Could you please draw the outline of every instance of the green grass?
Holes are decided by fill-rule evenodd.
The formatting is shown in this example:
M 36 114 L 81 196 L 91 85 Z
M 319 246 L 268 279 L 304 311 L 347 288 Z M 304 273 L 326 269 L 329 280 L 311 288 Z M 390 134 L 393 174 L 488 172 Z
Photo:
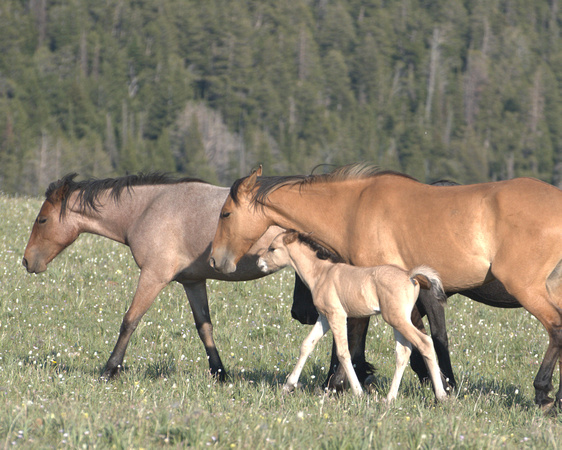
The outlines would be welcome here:
M 28 275 L 20 262 L 40 200 L 0 196 L 0 448 L 142 448 L 191 446 L 198 448 L 377 448 L 557 448 L 562 439 L 562 418 L 542 413 L 533 403 L 533 381 L 546 348 L 547 336 L 541 325 L 524 310 L 502 310 L 485 307 L 462 297 L 451 298 L 447 312 L 452 361 L 460 387 L 446 404 L 435 405 L 431 388 L 420 386 L 409 368 L 406 372 L 396 403 L 389 407 L 380 401 L 387 391 L 394 369 L 394 346 L 391 329 L 378 318 L 371 320 L 366 357 L 378 367 L 374 392 L 359 399 L 349 393 L 328 396 L 320 390 L 329 362 L 331 337 L 324 338 L 309 359 L 302 376 L 303 389 L 291 395 L 282 395 L 280 387 L 295 363 L 301 341 L 310 330 L 290 318 L 293 275 L 288 270 L 254 282 L 236 283 L 208 282 L 216 341 L 229 374 L 227 383 L 216 383 L 208 374 L 208 366 L 182 286 L 171 285 L 163 291 L 144 318 L 131 340 L 122 376 L 114 382 L 102 383 L 97 379 L 116 341 L 121 320 L 135 289 L 138 271 L 127 248 L 97 236 L 85 235 L 53 261 L 45 274 Z

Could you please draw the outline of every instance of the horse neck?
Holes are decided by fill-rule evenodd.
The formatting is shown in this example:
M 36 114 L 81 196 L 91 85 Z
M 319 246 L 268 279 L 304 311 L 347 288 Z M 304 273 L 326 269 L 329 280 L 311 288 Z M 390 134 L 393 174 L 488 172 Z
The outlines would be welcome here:
M 326 260 L 321 260 L 316 256 L 316 252 L 303 243 L 295 242 L 286 246 L 291 260 L 291 264 L 299 276 L 307 285 L 312 292 L 314 292 L 320 275 L 326 271 L 333 263 Z
M 129 191 L 124 191 L 116 202 L 109 194 L 109 190 L 100 194 L 98 199 L 99 205 L 96 210 L 88 207 L 83 210 L 80 208 L 77 194 L 68 200 L 68 220 L 74 220 L 78 225 L 79 233 L 90 233 L 106 237 L 120 243 L 126 244 L 128 231 L 131 225 L 135 223 L 137 219 L 145 209 L 146 205 L 151 199 L 152 195 L 135 195 L 134 188 Z
M 285 229 L 293 229 L 306 234 L 310 234 L 313 239 L 347 259 L 347 255 L 341 253 L 347 248 L 346 243 L 348 239 L 342 231 L 347 228 L 338 222 L 347 218 L 349 191 L 346 186 L 341 183 L 334 182 L 316 185 L 308 185 L 302 188 L 295 186 L 282 187 L 270 194 L 266 203 L 266 214 L 273 223 Z

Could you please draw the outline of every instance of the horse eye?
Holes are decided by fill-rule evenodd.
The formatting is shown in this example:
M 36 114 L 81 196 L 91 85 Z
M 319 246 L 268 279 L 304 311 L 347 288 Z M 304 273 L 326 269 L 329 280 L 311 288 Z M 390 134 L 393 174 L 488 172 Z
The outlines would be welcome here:
M 229 217 L 231 213 L 229 212 L 221 212 L 220 216 L 221 218 L 225 218 Z
M 38 224 L 42 224 L 46 223 L 47 219 L 46 217 L 38 217 L 37 220 Z

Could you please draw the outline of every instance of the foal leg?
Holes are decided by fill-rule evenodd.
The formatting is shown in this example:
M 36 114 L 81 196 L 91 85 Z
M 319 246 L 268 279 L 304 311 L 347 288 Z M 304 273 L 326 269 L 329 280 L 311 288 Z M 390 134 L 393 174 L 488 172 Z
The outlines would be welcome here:
M 154 277 L 152 273 L 145 270 L 141 270 L 137 288 L 131 304 L 123 319 L 120 329 L 119 337 L 112 353 L 108 360 L 104 371 L 100 378 L 107 381 L 116 376 L 121 369 L 125 353 L 131 336 L 143 316 L 150 307 L 156 297 L 163 288 L 168 284 L 169 280 L 163 281 L 158 277 Z
M 198 333 L 201 340 L 203 342 L 209 363 L 210 371 L 213 376 L 217 377 L 219 381 L 226 381 L 226 372 L 224 368 L 213 338 L 213 326 L 211 321 L 205 280 L 192 283 L 187 283 L 183 284 L 186 294 L 190 304 Z
M 334 314 L 330 316 L 328 320 L 333 333 L 336 346 L 338 359 L 342 368 L 347 376 L 352 392 L 356 395 L 362 395 L 363 393 L 360 382 L 353 367 L 348 342 L 347 323 L 345 314 L 344 313 L 336 315 Z
M 428 372 L 427 367 L 421 354 L 414 346 L 410 356 L 410 367 L 418 377 L 421 384 L 423 384 L 430 381 L 430 377 Z M 411 318 L 413 325 L 423 333 L 427 334 L 425 328 L 422 318 L 427 315 L 422 304 L 418 301 L 412 311 Z
M 420 351 L 428 367 L 435 394 L 438 401 L 442 401 L 446 399 L 447 395 L 443 385 L 440 370 L 431 338 L 415 328 L 409 320 L 409 315 L 407 320 L 396 320 L 392 318 L 387 322 L 392 326 L 406 339 Z
M 305 363 L 308 357 L 321 337 L 323 337 L 330 328 L 327 318 L 320 314 L 316 323 L 309 334 L 302 343 L 300 350 L 300 355 L 298 361 L 283 387 L 283 392 L 291 392 L 297 387 L 299 378 Z
M 364 383 L 368 376 L 372 374 L 375 369 L 370 363 L 366 362 L 365 355 L 365 349 L 366 337 L 370 318 L 349 318 L 347 322 L 349 347 L 351 354 L 353 367 L 356 374 L 361 383 Z M 337 354 L 337 347 L 334 340 L 332 348 L 332 352 L 330 369 L 324 386 L 326 386 L 331 390 L 335 390 L 339 391 L 343 390 L 346 377 L 344 368 L 339 364 L 339 360 Z
M 389 403 L 396 399 L 402 377 L 412 350 L 412 345 L 401 333 L 394 329 L 394 336 L 396 344 L 396 366 L 390 389 L 386 399 Z
M 453 371 L 450 358 L 448 338 L 446 327 L 446 322 L 444 306 L 428 291 L 422 289 L 419 294 L 418 301 L 423 307 L 426 313 L 430 327 L 433 344 L 439 363 L 440 368 L 447 382 L 452 388 L 456 388 L 456 382 Z

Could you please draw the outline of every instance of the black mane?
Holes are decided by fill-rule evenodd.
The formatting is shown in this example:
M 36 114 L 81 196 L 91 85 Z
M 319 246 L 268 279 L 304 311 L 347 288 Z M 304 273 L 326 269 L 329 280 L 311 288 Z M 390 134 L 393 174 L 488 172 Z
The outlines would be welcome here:
M 205 181 L 195 178 L 176 178 L 164 173 L 154 172 L 145 174 L 141 173 L 114 178 L 98 179 L 93 178 L 76 182 L 74 179 L 77 175 L 76 173 L 67 174 L 61 179 L 50 184 L 45 193 L 46 200 L 55 202 L 55 195 L 61 202 L 61 216 L 64 216 L 68 205 L 68 200 L 73 193 L 77 192 L 81 211 L 83 212 L 89 209 L 97 211 L 99 206 L 99 195 L 109 190 L 109 195 L 115 202 L 119 201 L 120 197 L 124 190 L 130 191 L 130 189 L 136 186 L 157 185 L 169 185 L 190 182 L 199 182 L 206 183 Z
M 317 242 L 312 238 L 310 234 L 298 233 L 297 234 L 299 242 L 303 243 L 316 252 L 317 258 L 323 260 L 328 260 L 334 263 L 341 263 L 345 262 L 341 256 L 323 246 Z
M 269 194 L 284 186 L 291 185 L 298 186 L 302 188 L 308 185 L 319 183 L 326 183 L 354 179 L 365 179 L 389 174 L 403 177 L 417 181 L 411 176 L 398 172 L 386 170 L 380 170 L 377 166 L 361 163 L 357 163 L 340 167 L 327 174 L 307 175 L 276 176 L 264 177 L 257 177 L 256 184 L 257 188 L 253 193 L 252 203 L 257 204 L 264 204 Z M 230 196 L 236 205 L 238 202 L 238 193 L 240 185 L 247 177 L 245 177 L 235 181 L 230 190 Z

